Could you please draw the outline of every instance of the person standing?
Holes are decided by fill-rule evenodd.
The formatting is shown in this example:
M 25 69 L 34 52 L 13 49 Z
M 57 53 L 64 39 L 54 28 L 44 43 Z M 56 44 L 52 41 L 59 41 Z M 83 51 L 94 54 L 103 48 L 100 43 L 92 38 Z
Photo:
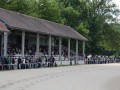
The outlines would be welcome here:
M 52 55 L 52 59 L 51 62 L 52 60 L 51 64 L 52 62 L 51 66 L 53 67 L 55 62 L 55 59 Z
M 11 68 L 11 61 L 10 57 L 6 58 L 8 59 L 8 65 L 10 71 Z
M 17 68 L 20 69 L 21 67 L 21 58 L 19 56 L 18 61 Z
M 12 61 L 12 69 L 14 69 L 15 59 L 13 57 L 11 63 Z
M 8 70 L 8 61 L 6 57 L 4 57 L 5 66 L 5 70 Z
M 24 57 L 22 60 L 22 69 L 26 69 L 26 61 Z

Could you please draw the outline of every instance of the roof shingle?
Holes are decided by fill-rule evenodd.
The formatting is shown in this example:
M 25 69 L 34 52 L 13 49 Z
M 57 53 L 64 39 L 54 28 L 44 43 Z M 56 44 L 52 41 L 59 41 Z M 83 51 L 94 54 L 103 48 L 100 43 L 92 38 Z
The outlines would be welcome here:
M 0 32 L 8 32 L 9 31 L 5 25 L 3 25 L 5 24 L 0 21 Z
M 12 28 L 17 28 L 21 30 L 26 30 L 30 31 L 37 32 L 45 34 L 49 34 L 51 35 L 65 37 L 74 39 L 83 40 L 83 41 L 86 40 L 87 40 L 87 39 L 70 27 L 65 25 L 64 25 L 49 21 L 41 19 L 40 19 L 33 17 L 22 14 L 15 12 L 0 8 L 0 19 L 4 21 L 6 24 Z

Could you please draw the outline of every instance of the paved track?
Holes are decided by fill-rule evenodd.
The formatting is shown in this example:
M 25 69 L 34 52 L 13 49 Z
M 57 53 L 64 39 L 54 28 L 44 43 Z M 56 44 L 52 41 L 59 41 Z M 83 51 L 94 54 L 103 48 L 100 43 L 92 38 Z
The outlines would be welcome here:
M 71 66 L 63 67 L 51 68 L 33 69 L 24 70 L 6 71 L 0 72 L 0 90 L 120 90 L 120 84 L 119 86 L 120 80 L 120 64 L 105 64 L 103 65 L 87 65 Z

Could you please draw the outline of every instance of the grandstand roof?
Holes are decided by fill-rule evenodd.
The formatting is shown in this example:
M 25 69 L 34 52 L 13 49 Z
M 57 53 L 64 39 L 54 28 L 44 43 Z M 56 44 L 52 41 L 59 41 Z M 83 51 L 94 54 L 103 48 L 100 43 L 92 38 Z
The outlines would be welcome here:
M 6 26 L 5 26 L 3 22 L 0 21 L 0 32 L 8 32 L 9 31 Z
M 0 8 L 0 20 L 2 20 L 5 24 L 6 22 L 6 25 L 10 27 L 10 28 L 22 30 L 26 31 L 30 31 L 39 33 L 51 35 L 63 37 L 69 38 L 76 39 L 84 41 L 87 40 L 86 38 L 73 29 L 69 26 L 64 25 L 53 22 L 46 20 L 33 17 L 22 14 L 15 12 Z

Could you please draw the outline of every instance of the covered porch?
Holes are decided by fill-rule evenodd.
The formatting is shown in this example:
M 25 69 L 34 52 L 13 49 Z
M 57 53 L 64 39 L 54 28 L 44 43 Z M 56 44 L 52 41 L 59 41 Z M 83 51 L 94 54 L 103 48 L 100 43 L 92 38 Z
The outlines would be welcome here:
M 57 50 L 57 58 L 60 62 L 61 66 L 62 65 L 63 57 L 65 56 L 62 54 L 66 52 L 67 61 L 69 61 L 69 62 L 73 60 L 71 50 L 71 40 L 73 40 L 76 42 L 75 45 L 76 50 L 74 52 L 74 61 L 76 65 L 77 63 L 80 55 L 78 50 L 79 46 L 83 48 L 82 53 L 82 60 L 84 60 L 85 54 L 85 41 L 87 41 L 88 40 L 73 29 L 71 27 L 64 25 L 41 19 L 36 18 L 27 16 L 25 15 L 3 9 L 0 9 L 0 20 L 3 22 L 7 29 L 9 29 L 10 33 L 6 32 L 3 32 L 1 36 L 2 36 L 1 41 L 1 55 L 5 56 L 5 57 L 14 55 L 19 54 L 18 57 L 24 58 L 27 56 L 32 55 L 36 58 L 38 58 L 42 55 L 46 56 L 48 58 L 52 57 L 50 56 L 55 56 L 54 50 L 53 47 L 55 44 L 55 39 L 59 40 L 58 41 Z M 62 43 L 64 39 L 67 39 L 67 50 L 65 51 L 64 52 Z M 15 43 L 18 46 L 17 49 L 15 45 L 11 46 L 14 47 L 10 51 L 11 45 Z M 47 46 L 45 51 L 40 49 L 44 49 L 42 47 L 42 44 L 46 46 Z M 5 19 L 4 15 L 8 15 L 7 19 L 6 17 Z M 79 45 L 79 42 L 82 42 L 82 45 Z M 28 53 L 30 52 L 34 52 L 32 54 Z M 33 46 L 33 47 L 31 50 L 30 47 Z M 14 50 L 14 54 L 13 51 L 11 51 Z

